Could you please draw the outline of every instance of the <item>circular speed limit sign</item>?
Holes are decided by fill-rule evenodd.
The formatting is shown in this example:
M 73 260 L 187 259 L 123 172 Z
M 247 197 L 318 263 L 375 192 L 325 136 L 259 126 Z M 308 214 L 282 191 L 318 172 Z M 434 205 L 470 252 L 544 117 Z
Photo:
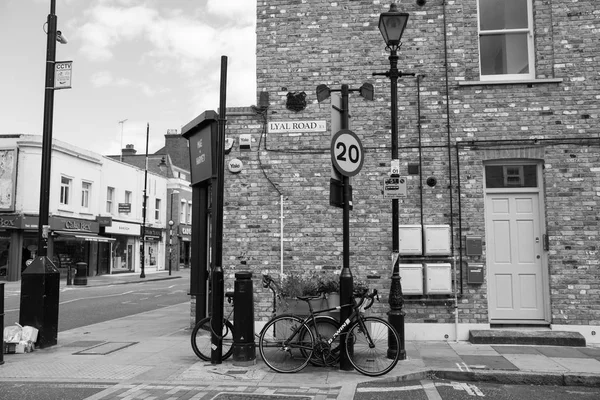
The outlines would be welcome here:
M 342 129 L 335 134 L 332 138 L 331 145 L 331 153 L 333 165 L 342 175 L 350 177 L 359 173 L 364 163 L 364 153 L 361 141 L 355 133 L 346 129 Z

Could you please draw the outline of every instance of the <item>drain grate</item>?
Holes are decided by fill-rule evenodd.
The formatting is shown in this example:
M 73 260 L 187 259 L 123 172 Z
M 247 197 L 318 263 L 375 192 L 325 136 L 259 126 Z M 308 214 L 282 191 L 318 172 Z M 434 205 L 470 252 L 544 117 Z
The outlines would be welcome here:
M 139 342 L 102 342 L 102 344 L 97 345 L 72 354 L 76 355 L 106 355 L 114 352 L 128 347 L 138 343 Z

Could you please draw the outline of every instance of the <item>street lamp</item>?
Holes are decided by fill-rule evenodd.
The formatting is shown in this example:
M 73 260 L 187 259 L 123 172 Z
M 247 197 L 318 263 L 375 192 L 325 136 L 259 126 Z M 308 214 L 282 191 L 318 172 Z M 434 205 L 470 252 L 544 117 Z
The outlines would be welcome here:
M 141 271 L 140 278 L 145 278 L 145 245 L 146 223 L 147 194 L 147 185 L 148 163 L 148 153 L 149 131 L 149 123 L 147 123 L 146 142 L 145 160 L 144 181 L 143 199 L 142 216 L 143 221 L 141 228 L 141 249 L 140 253 L 141 267 Z
M 397 50 L 401 45 L 400 41 L 409 17 L 408 13 L 398 12 L 396 3 L 392 3 L 388 12 L 381 13 L 379 21 L 379 29 L 384 39 L 386 46 L 386 50 L 390 51 L 390 70 L 384 73 L 376 73 L 372 75 L 383 75 L 389 77 L 391 81 L 391 129 L 392 151 L 392 167 L 398 166 L 398 125 L 397 82 L 399 77 L 412 74 L 404 74 L 397 69 L 398 59 Z M 399 202 L 395 197 L 392 201 L 392 254 L 393 268 L 389 298 L 390 310 L 388 314 L 388 320 L 398 333 L 400 337 L 400 349 L 395 348 L 395 341 L 389 340 L 388 357 L 394 357 L 398 351 L 400 360 L 406 359 L 405 343 L 404 320 L 405 313 L 402 309 L 404 302 L 399 271 Z
M 174 223 L 173 218 L 173 195 L 175 194 L 179 194 L 179 190 L 172 190 L 171 195 L 170 213 L 169 228 L 170 226 L 169 237 L 169 275 L 171 275 L 172 269 L 172 247 L 173 227 Z

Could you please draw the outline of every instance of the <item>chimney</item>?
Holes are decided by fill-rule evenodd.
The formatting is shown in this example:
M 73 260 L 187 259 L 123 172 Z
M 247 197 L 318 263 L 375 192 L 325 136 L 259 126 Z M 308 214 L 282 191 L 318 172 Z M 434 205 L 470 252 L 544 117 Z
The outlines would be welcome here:
M 132 144 L 127 144 L 125 148 L 123 149 L 122 150 L 122 154 L 123 156 L 128 155 L 134 155 L 138 152 L 134 149 L 134 145 Z

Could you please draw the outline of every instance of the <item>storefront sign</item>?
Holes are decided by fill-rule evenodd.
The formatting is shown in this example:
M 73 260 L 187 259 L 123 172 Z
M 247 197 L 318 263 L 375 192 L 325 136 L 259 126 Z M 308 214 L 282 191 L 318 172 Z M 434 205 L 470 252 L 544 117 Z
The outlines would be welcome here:
M 178 226 L 179 230 L 179 237 L 180 235 L 182 241 L 191 241 L 191 239 L 192 231 L 191 226 L 186 226 L 180 225 Z
M 33 229 L 37 230 L 38 228 L 39 218 L 36 216 L 23 216 L 22 223 L 22 228 L 25 229 L 29 230 Z
M 162 240 L 162 230 L 157 228 L 146 227 L 145 230 L 145 235 L 147 239 L 150 237 L 154 237 L 158 239 L 156 240 Z
M 105 233 L 134 236 L 140 236 L 141 232 L 141 226 L 137 224 L 134 224 L 116 221 L 112 221 L 112 225 L 105 227 Z
M 16 229 L 21 228 L 21 222 L 22 224 L 21 216 L 19 215 L 2 215 L 4 216 L 0 216 L 0 229 Z
M 55 231 L 57 230 L 61 230 L 77 232 L 95 233 L 99 233 L 99 226 L 98 222 L 94 221 L 59 217 L 50 217 L 49 219 L 51 230 Z
M 96 219 L 97 223 L 98 221 L 99 226 L 105 227 L 113 225 L 112 224 L 112 217 L 108 216 L 97 216 Z

